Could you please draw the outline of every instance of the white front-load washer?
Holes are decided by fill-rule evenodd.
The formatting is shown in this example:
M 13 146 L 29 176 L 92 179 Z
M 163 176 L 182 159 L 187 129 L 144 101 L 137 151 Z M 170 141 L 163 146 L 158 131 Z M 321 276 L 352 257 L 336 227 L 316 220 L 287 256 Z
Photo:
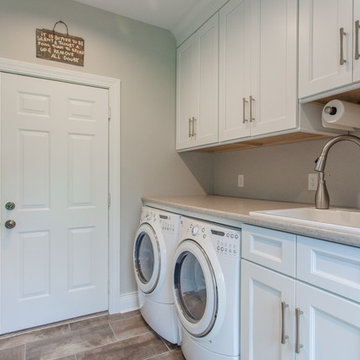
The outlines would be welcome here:
M 133 251 L 133 261 L 136 279 L 138 287 L 138 295 L 141 314 L 150 327 L 162 337 L 172 343 L 179 343 L 179 332 L 172 290 L 172 270 L 173 266 L 172 262 L 177 243 L 180 215 L 175 214 L 163 211 L 144 206 L 142 210 L 139 228 L 136 233 Z
M 188 360 L 240 360 L 240 230 L 187 218 L 182 217 L 179 229 L 179 242 L 174 259 L 174 269 L 173 288 L 178 317 L 181 329 L 181 345 L 184 356 Z

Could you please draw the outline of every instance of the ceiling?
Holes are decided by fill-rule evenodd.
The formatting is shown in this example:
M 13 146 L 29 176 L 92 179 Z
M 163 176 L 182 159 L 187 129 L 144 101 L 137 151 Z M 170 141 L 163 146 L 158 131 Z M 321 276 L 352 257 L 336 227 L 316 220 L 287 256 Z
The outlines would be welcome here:
M 75 1 L 111 12 L 153 25 L 170 30 L 171 31 L 177 27 L 183 18 L 188 17 L 192 11 L 207 7 L 209 4 L 213 3 L 213 0 L 75 0 Z

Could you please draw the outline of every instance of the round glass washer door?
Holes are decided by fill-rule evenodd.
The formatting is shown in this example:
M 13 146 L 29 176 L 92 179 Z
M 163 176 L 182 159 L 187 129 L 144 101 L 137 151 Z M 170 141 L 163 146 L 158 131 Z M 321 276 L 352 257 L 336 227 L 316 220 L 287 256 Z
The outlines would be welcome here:
M 136 278 L 138 286 L 144 293 L 150 293 L 154 291 L 159 281 L 161 265 L 161 253 L 159 240 L 153 228 L 148 224 L 142 224 L 137 231 L 135 238 L 133 258 Z
M 175 301 L 180 321 L 186 330 L 192 335 L 198 337 L 206 336 L 210 332 L 214 325 L 218 310 L 218 298 L 215 274 L 210 261 L 207 255 L 201 246 L 193 240 L 188 239 L 182 242 L 179 246 L 175 254 L 174 283 Z

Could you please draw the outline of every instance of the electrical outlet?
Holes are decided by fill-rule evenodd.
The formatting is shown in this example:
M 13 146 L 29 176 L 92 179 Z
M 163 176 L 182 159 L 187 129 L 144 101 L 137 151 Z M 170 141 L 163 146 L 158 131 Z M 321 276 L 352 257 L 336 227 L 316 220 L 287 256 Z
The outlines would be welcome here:
M 318 180 L 318 173 L 309 173 L 308 176 L 308 190 L 311 191 L 315 191 L 317 190 Z
M 238 177 L 238 187 L 244 187 L 244 175 L 239 174 Z

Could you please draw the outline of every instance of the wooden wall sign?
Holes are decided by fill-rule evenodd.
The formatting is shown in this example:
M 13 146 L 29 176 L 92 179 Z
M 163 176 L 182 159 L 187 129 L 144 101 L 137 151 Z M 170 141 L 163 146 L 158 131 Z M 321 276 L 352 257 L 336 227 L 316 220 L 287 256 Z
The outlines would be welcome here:
M 70 36 L 68 33 L 68 27 L 64 22 L 58 21 L 54 26 L 53 30 L 43 29 L 36 29 L 36 57 L 48 60 L 51 60 L 80 66 L 84 66 L 84 39 L 74 36 Z M 55 32 L 55 28 L 58 23 L 61 23 L 65 25 L 67 30 L 67 34 Z

